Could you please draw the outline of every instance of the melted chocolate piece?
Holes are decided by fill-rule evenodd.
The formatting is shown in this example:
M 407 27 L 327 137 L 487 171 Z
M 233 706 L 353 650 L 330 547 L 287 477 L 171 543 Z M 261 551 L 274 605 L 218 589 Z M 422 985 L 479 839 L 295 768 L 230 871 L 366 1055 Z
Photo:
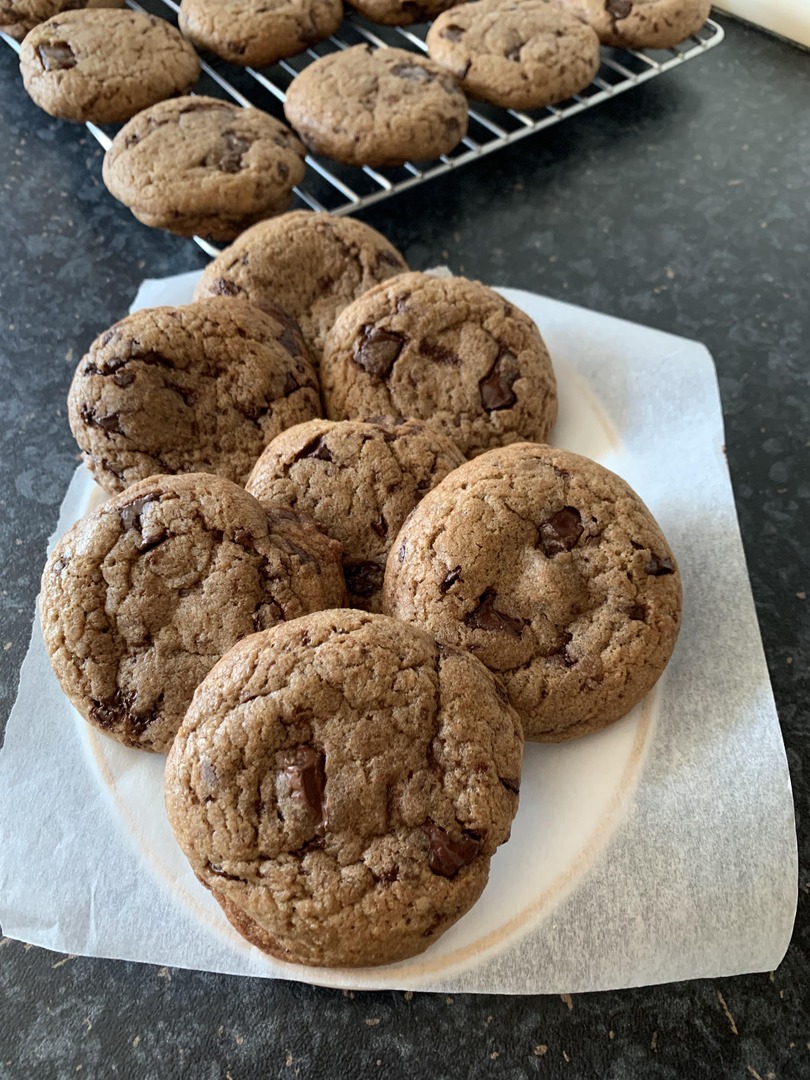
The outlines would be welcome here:
M 633 4 L 630 0 L 605 0 L 605 9 L 610 16 L 614 19 L 621 19 L 625 18 L 632 12 Z
M 552 516 L 539 527 L 539 538 L 538 545 L 547 557 L 551 558 L 565 551 L 570 551 L 577 543 L 584 530 L 580 513 L 575 507 L 566 506 Z
M 324 799 L 325 783 L 325 754 L 321 751 L 309 746 L 301 745 L 287 757 L 284 764 L 284 771 L 288 781 L 291 798 L 304 804 L 318 817 L 325 828 L 326 822 Z
M 481 596 L 477 608 L 465 617 L 465 624 L 470 627 L 490 631 L 506 631 L 516 636 L 520 635 L 525 624 L 523 620 L 509 616 L 497 610 L 495 606 L 498 598 L 495 590 L 489 588 Z
M 457 566 L 449 571 L 440 585 L 440 590 L 443 595 L 457 582 L 460 576 L 461 570 L 461 566 Z
M 464 28 L 454 24 L 450 24 L 441 31 L 441 36 L 448 40 L 456 42 L 460 40 L 466 32 Z
M 69 43 L 61 41 L 39 46 L 37 50 L 39 57 L 45 71 L 65 70 L 76 67 L 77 59 Z
M 383 569 L 378 564 L 371 562 L 362 562 L 344 566 L 344 573 L 349 592 L 357 596 L 366 598 L 371 596 L 382 587 L 383 577 Z
M 398 333 L 367 325 L 361 329 L 361 336 L 354 348 L 352 360 L 371 375 L 383 380 L 388 377 L 405 344 L 405 337 Z
M 223 132 L 224 149 L 216 163 L 218 170 L 224 173 L 233 174 L 241 171 L 243 165 L 242 158 L 252 144 L 250 140 L 231 131 Z
M 295 458 L 296 461 L 308 458 L 313 458 L 328 462 L 333 462 L 333 456 L 325 442 L 325 436 L 319 435 L 307 443 L 298 453 Z
M 242 527 L 240 527 L 235 530 L 233 537 L 233 542 L 247 550 L 252 550 L 254 546 L 254 539 L 250 531 Z
M 514 354 L 502 347 L 488 375 L 479 381 L 479 386 L 482 404 L 486 410 L 491 411 L 512 407 L 517 400 L 512 388 L 518 376 L 516 371 L 512 374 L 506 374 L 503 370 L 503 362 L 508 359 L 516 360 Z
M 142 735 L 151 723 L 159 718 L 159 707 L 163 699 L 161 694 L 155 707 L 149 713 L 135 714 L 133 711 L 137 696 L 134 691 L 122 691 L 119 687 L 112 696 L 103 700 L 93 700 L 89 711 L 91 720 L 104 729 L 109 729 L 122 724 L 128 725 L 134 735 Z
M 500 783 L 508 790 L 518 796 L 520 789 L 520 779 L 499 777 Z
M 480 850 L 481 839 L 468 832 L 464 832 L 455 837 L 428 819 L 422 827 L 429 841 L 428 863 L 432 873 L 451 879 L 465 866 L 472 862 Z
M 122 527 L 126 531 L 133 529 L 141 531 L 141 515 L 145 507 L 151 503 L 159 500 L 159 496 L 154 494 L 138 498 L 120 508 L 119 515 Z
M 662 576 L 676 573 L 671 559 L 667 558 L 660 558 L 652 553 L 650 561 L 647 566 L 647 573 L 652 576 Z
M 645 621 L 646 609 L 643 605 L 637 605 L 630 608 L 628 612 L 628 617 L 633 621 Z
M 417 82 L 431 82 L 435 80 L 436 76 L 430 71 L 425 68 L 415 64 L 404 63 L 400 63 L 393 66 L 390 70 L 392 74 L 408 81 Z

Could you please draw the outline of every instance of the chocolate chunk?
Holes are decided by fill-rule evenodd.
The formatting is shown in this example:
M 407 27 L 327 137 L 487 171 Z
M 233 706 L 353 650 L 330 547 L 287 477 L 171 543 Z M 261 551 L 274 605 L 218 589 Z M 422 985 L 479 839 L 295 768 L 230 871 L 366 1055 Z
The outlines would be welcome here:
M 54 43 L 39 46 L 37 50 L 43 68 L 47 71 L 64 70 L 76 67 L 77 59 L 69 43 L 63 41 L 53 42 Z
M 113 373 L 113 380 L 116 385 L 123 388 L 130 386 L 135 381 L 135 377 L 134 373 L 126 371 L 118 371 Z
M 212 284 L 211 291 L 214 295 L 223 296 L 236 296 L 240 294 L 241 290 L 239 286 L 232 282 L 222 278 L 216 278 Z
M 145 507 L 151 503 L 159 500 L 159 496 L 155 495 L 148 495 L 136 499 L 132 502 L 120 508 L 119 515 L 122 527 L 126 531 L 133 528 L 140 531 L 141 527 L 141 515 Z
M 462 362 L 461 357 L 456 353 L 437 342 L 424 339 L 419 344 L 418 349 L 420 354 L 439 363 L 455 366 L 460 366 Z
M 372 522 L 371 525 L 372 530 L 382 539 L 386 539 L 388 534 L 387 524 L 384 515 L 381 515 L 378 522 Z
M 383 575 L 383 568 L 372 562 L 361 562 L 353 564 L 348 564 L 344 566 L 345 579 L 350 593 L 365 598 L 370 597 L 382 587 Z
M 250 531 L 242 527 L 240 527 L 235 530 L 233 537 L 233 542 L 247 550 L 252 550 L 255 546 L 255 541 Z
M 334 459 L 332 454 L 325 442 L 325 436 L 319 435 L 307 443 L 298 453 L 295 458 L 296 461 L 308 458 L 312 458 L 332 463 Z
M 325 756 L 323 751 L 302 744 L 284 760 L 284 771 L 288 780 L 291 798 L 304 804 L 320 819 L 322 826 L 326 825 L 324 800 L 325 782 Z
M 131 359 L 136 360 L 146 365 L 163 367 L 170 370 L 174 370 L 175 366 L 172 360 L 163 354 L 153 350 L 149 350 L 141 354 L 134 353 Z
M 392 75 L 414 82 L 431 82 L 435 80 L 436 76 L 430 71 L 425 68 L 415 64 L 404 63 L 400 63 L 393 66 L 390 70 Z
M 223 144 L 222 151 L 216 154 L 213 161 L 206 160 L 206 164 L 215 164 L 219 171 L 232 174 L 242 171 L 242 158 L 252 144 L 251 140 L 232 131 L 225 131 L 222 136 Z
M 538 545 L 547 557 L 551 558 L 565 551 L 570 551 L 577 543 L 584 530 L 580 513 L 575 507 L 566 506 L 552 516 L 539 527 L 539 538 Z
M 432 873 L 451 879 L 465 866 L 472 862 L 480 850 L 481 842 L 479 838 L 468 832 L 462 832 L 458 837 L 451 834 L 428 819 L 422 827 L 429 841 L 428 863 Z
M 621 19 L 625 18 L 632 12 L 633 4 L 630 0 L 605 0 L 605 11 L 615 19 Z
M 448 40 L 456 42 L 460 40 L 466 32 L 464 28 L 455 24 L 450 24 L 442 30 L 440 35 Z
M 484 408 L 489 411 L 513 407 L 517 400 L 512 388 L 518 376 L 517 370 L 508 373 L 504 371 L 504 364 L 510 360 L 516 361 L 516 357 L 508 350 L 502 348 L 499 353 L 489 373 L 479 381 L 481 400 Z
M 518 796 L 520 789 L 520 779 L 499 777 L 501 784 L 508 790 Z
M 140 735 L 159 718 L 159 707 L 163 699 L 161 694 L 155 707 L 147 713 L 137 714 L 133 711 L 137 696 L 134 691 L 122 691 L 119 687 L 111 697 L 101 700 L 93 700 L 89 711 L 91 720 L 104 729 L 108 729 L 125 724 L 129 727 L 133 734 Z
M 440 585 L 440 590 L 443 595 L 457 582 L 460 576 L 461 570 L 461 566 L 457 566 L 449 571 Z
M 628 617 L 633 621 L 645 621 L 646 609 L 643 605 L 637 605 L 630 608 L 628 612 Z
M 490 631 L 505 631 L 519 637 L 525 624 L 523 620 L 509 616 L 496 609 L 497 595 L 496 590 L 488 589 L 481 595 L 478 606 L 464 618 L 465 623 L 468 627 Z
M 405 337 L 398 333 L 368 325 L 362 327 L 360 340 L 355 343 L 353 354 L 353 361 L 373 376 L 382 379 L 388 377 L 405 344 Z
M 670 558 L 660 558 L 653 553 L 647 567 L 647 573 L 652 576 L 663 576 L 675 573 L 673 562 Z

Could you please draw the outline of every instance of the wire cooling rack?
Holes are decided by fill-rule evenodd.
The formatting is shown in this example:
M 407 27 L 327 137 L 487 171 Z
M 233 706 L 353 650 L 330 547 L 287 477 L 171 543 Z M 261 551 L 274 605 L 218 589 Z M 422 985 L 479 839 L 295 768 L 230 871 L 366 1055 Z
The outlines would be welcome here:
M 482 103 L 470 102 L 468 134 L 453 152 L 430 162 L 407 162 L 399 168 L 349 167 L 320 156 L 308 155 L 305 180 L 296 188 L 294 206 L 341 215 L 354 212 L 480 158 L 524 137 L 560 122 L 705 53 L 724 39 L 722 26 L 710 19 L 695 35 L 672 49 L 639 51 L 602 48 L 600 70 L 588 88 L 568 100 L 541 110 L 527 111 L 500 109 Z M 286 91 L 294 77 L 310 63 L 325 55 L 365 42 L 380 47 L 400 47 L 425 54 L 426 26 L 401 28 L 373 25 L 352 12 L 347 17 L 336 34 L 290 59 L 263 69 L 239 68 L 206 53 L 201 59 L 203 73 L 196 92 L 230 99 L 244 106 L 255 105 L 282 120 Z M 172 0 L 127 0 L 129 6 L 176 22 L 179 5 Z M 85 125 L 106 151 L 116 129 Z M 207 253 L 214 255 L 220 250 L 201 238 L 194 238 Z M 20 46 L 5 34 L 0 36 L 18 52 Z

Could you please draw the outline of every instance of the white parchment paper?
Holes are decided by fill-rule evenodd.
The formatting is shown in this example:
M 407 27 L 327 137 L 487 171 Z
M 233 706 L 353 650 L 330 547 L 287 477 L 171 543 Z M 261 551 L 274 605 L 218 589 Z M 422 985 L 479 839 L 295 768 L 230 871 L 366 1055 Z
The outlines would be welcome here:
M 356 989 L 390 988 L 502 993 L 575 992 L 774 969 L 784 955 L 792 930 L 797 894 L 797 857 L 790 782 L 747 576 L 723 449 L 722 419 L 712 359 L 700 344 L 519 291 L 502 293 L 536 319 L 548 343 L 559 377 L 561 408 L 553 442 L 595 458 L 627 478 L 656 514 L 680 561 L 685 595 L 683 630 L 674 657 L 655 692 L 629 716 L 604 732 L 567 745 L 527 745 L 520 805 L 511 840 L 493 859 L 490 884 L 474 909 L 421 957 L 385 968 L 349 970 L 303 968 L 270 960 L 241 940 L 191 873 L 170 832 L 162 804 L 162 759 L 124 748 L 93 732 L 67 703 L 51 671 L 36 622 L 0 758 L 0 921 L 4 934 L 54 950 L 245 975 L 286 978 Z M 133 307 L 189 302 L 198 273 L 143 284 Z M 55 537 L 100 499 L 89 475 L 79 468 L 66 494 Z

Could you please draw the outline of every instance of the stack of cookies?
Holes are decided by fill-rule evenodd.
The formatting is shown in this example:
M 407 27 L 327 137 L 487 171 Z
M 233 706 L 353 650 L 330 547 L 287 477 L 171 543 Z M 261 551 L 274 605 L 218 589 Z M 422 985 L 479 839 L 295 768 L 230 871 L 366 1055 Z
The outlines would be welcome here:
M 480 0 L 455 6 L 448 0 L 355 0 L 353 5 L 369 19 L 397 26 L 435 18 L 426 38 L 428 56 L 404 49 L 358 45 L 317 58 L 292 79 L 283 110 L 293 130 L 263 111 L 207 97 L 187 95 L 201 74 L 195 45 L 238 65 L 263 66 L 298 55 L 336 32 L 343 18 L 342 0 L 181 0 L 178 28 L 141 11 L 115 10 L 119 0 L 6 0 L 0 11 L 0 28 L 23 38 L 20 61 L 24 84 L 34 100 L 53 116 L 102 124 L 124 123 L 105 157 L 103 174 L 108 190 L 146 224 L 215 241 L 231 241 L 247 227 L 288 209 L 294 188 L 304 179 L 306 150 L 352 166 L 394 167 L 449 155 L 467 136 L 468 97 L 510 110 L 540 110 L 584 91 L 600 69 L 600 44 L 629 48 L 668 47 L 697 32 L 709 14 L 710 0 Z
M 508 836 L 518 803 L 523 740 L 560 741 L 599 730 L 627 713 L 655 685 L 674 647 L 680 618 L 680 579 L 674 557 L 647 507 L 622 480 L 595 462 L 552 447 L 557 395 L 552 364 L 538 329 L 524 313 L 478 282 L 411 272 L 389 241 L 358 221 L 297 212 L 256 225 L 208 266 L 191 305 L 138 311 L 101 334 L 78 365 L 69 396 L 70 423 L 87 465 L 110 499 L 75 525 L 56 545 L 43 574 L 40 614 L 48 653 L 64 691 L 90 725 L 135 750 L 166 753 L 166 808 L 176 836 L 194 871 L 238 931 L 262 950 L 290 962 L 335 966 L 391 963 L 421 952 L 469 909 L 486 885 L 491 857 Z

